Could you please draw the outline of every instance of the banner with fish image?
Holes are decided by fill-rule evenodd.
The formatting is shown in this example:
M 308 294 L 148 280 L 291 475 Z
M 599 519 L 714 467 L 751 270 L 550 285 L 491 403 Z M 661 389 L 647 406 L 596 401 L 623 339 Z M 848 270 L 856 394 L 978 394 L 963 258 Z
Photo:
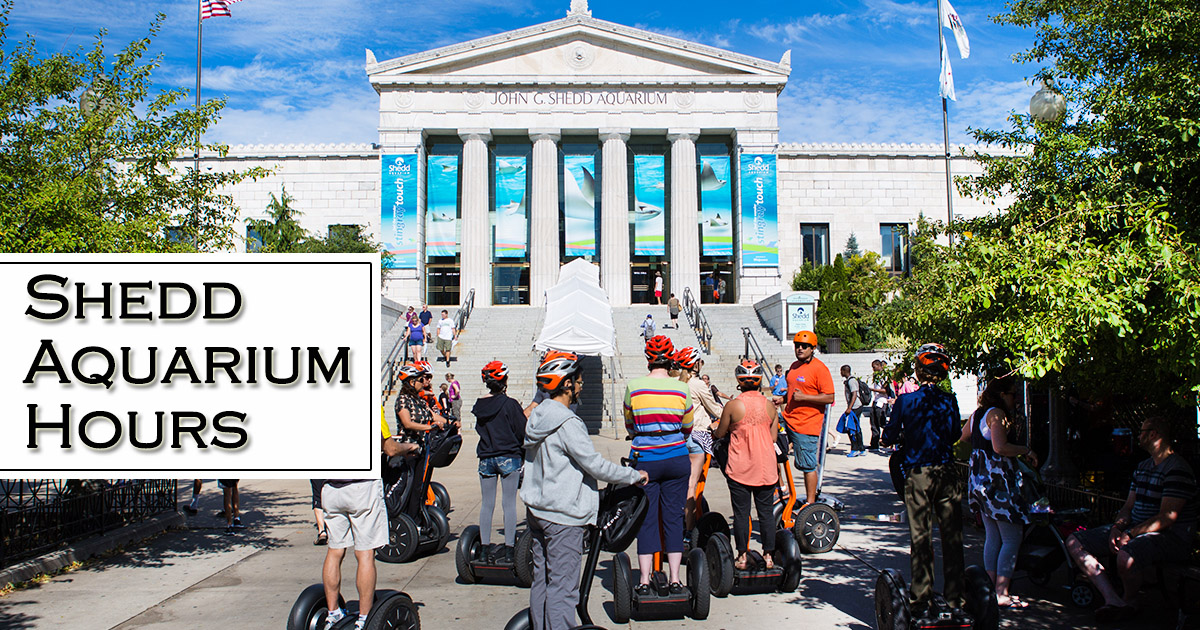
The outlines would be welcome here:
M 459 161 L 458 155 L 438 155 L 428 157 L 427 168 L 426 257 L 443 256 L 456 256 L 459 252 L 458 191 Z
M 730 158 L 727 156 L 701 157 L 701 171 L 699 180 L 700 196 L 700 223 L 702 239 L 702 256 L 733 256 L 732 186 L 730 172 Z
M 418 222 L 417 190 L 419 161 L 416 154 L 383 155 L 381 159 L 381 216 L 383 244 L 392 257 L 390 268 L 416 269 L 420 226 Z
M 564 186 L 563 203 L 565 256 L 596 256 L 596 217 L 597 189 L 594 177 L 596 160 L 594 155 L 565 155 L 564 160 Z
M 665 204 L 665 155 L 634 155 L 634 206 L 630 213 L 630 221 L 634 223 L 634 255 L 651 256 L 665 256 L 665 218 L 663 209 Z
M 527 171 L 527 156 L 497 156 L 495 160 L 494 185 L 495 197 L 494 258 L 524 258 L 527 252 L 528 230 L 526 193 Z
M 777 170 L 776 155 L 764 155 L 742 154 L 740 161 L 742 267 L 778 267 Z

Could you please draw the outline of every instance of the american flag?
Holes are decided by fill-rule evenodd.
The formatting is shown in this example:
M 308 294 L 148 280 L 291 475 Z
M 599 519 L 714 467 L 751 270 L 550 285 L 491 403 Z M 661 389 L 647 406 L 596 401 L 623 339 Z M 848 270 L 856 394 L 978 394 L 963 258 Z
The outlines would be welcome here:
M 232 17 L 228 6 L 241 0 L 201 0 L 201 19 L 207 19 L 213 17 Z

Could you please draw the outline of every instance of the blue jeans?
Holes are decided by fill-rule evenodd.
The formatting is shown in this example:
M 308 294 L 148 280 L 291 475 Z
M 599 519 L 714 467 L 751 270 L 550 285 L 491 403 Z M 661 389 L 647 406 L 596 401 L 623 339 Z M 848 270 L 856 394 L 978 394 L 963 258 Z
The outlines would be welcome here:
M 478 473 L 481 477 L 491 477 L 499 475 L 505 477 L 520 469 L 523 463 L 523 458 L 516 456 L 495 456 L 479 460 Z

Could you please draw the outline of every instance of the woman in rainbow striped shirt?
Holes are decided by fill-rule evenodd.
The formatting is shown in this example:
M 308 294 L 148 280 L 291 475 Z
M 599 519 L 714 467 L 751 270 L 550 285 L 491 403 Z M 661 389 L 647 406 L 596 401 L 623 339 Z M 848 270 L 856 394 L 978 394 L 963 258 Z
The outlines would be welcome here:
M 660 335 L 648 339 L 645 352 L 650 374 L 630 381 L 625 391 L 624 410 L 626 429 L 633 437 L 631 456 L 635 460 L 637 469 L 645 471 L 650 477 L 645 489 L 649 509 L 638 534 L 639 585 L 635 589 L 639 595 L 648 595 L 654 553 L 663 552 L 667 555 L 671 593 L 678 594 L 685 592 L 678 575 L 684 547 L 683 525 L 690 467 L 686 443 L 692 428 L 693 408 L 688 386 L 669 375 L 674 349 L 670 339 Z

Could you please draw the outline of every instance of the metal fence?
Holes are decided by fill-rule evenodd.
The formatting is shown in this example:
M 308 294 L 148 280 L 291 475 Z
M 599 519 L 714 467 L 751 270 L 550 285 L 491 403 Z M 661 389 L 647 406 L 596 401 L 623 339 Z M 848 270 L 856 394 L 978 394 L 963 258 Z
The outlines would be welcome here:
M 161 513 L 176 510 L 176 480 L 38 480 L 0 479 L 0 568 L 6 567 L 86 537 L 107 532 L 125 525 L 146 520 Z

